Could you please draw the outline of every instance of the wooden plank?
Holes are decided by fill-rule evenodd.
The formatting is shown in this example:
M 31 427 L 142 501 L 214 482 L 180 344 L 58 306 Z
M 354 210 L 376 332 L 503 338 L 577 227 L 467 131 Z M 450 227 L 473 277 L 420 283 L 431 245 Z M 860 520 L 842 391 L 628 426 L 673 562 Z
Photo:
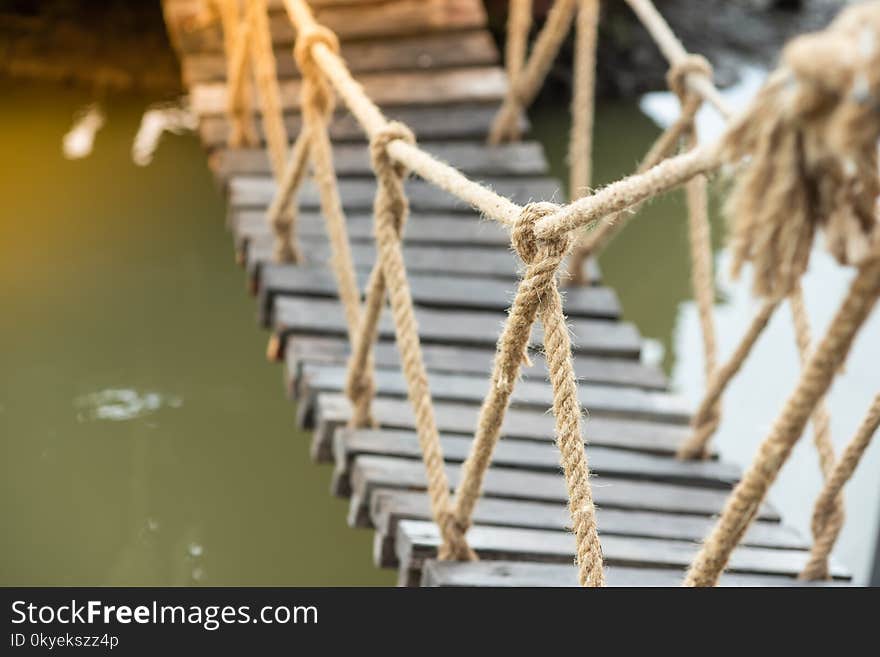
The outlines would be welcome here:
M 669 393 L 632 388 L 604 386 L 596 384 L 583 383 L 577 387 L 581 403 L 591 416 L 653 421 L 660 423 L 687 424 L 689 417 L 687 405 L 681 397 Z M 312 411 L 319 394 L 344 392 L 347 370 L 344 365 L 306 365 L 301 374 L 298 395 L 298 413 L 302 428 L 314 426 Z M 432 372 L 428 377 L 433 401 L 481 405 L 490 384 L 487 377 Z M 552 388 L 545 381 L 523 380 L 518 383 L 511 396 L 511 408 L 532 408 L 538 411 L 548 412 L 553 407 Z M 375 368 L 376 395 L 406 399 L 408 393 L 406 381 L 399 370 Z M 327 453 L 323 445 L 316 453 Z
M 496 103 L 457 103 L 444 105 L 390 107 L 382 108 L 387 117 L 407 124 L 421 140 L 485 138 L 497 110 Z M 345 141 L 365 142 L 364 132 L 352 115 L 340 110 L 334 117 L 329 127 L 329 135 L 334 142 Z M 225 116 L 201 117 L 199 128 L 202 143 L 209 149 L 225 145 L 228 137 L 229 126 Z M 287 114 L 284 118 L 288 136 L 298 134 L 302 126 L 300 114 Z M 525 134 L 528 130 L 527 120 L 521 117 L 521 131 Z M 257 121 L 257 132 L 264 139 L 261 123 Z
M 481 30 L 441 32 L 435 34 L 407 35 L 370 40 L 342 42 L 341 53 L 351 72 L 356 76 L 371 72 L 489 65 L 498 63 L 498 52 L 490 33 Z M 226 80 L 227 65 L 224 53 L 219 52 L 194 52 L 182 58 L 183 79 L 186 87 L 202 82 Z M 286 46 L 275 50 L 276 67 L 279 78 L 301 77 L 291 50 Z
M 579 587 L 577 568 L 571 565 L 527 562 L 493 561 L 459 562 L 428 560 L 423 564 L 420 586 L 442 587 Z M 679 587 L 683 579 L 683 572 L 673 569 L 654 569 L 614 566 L 606 568 L 606 582 L 609 587 Z M 726 573 L 720 578 L 719 587 L 805 587 L 848 586 L 847 582 L 839 580 L 827 582 L 806 582 L 782 576 L 752 575 Z
M 479 312 L 457 312 L 416 307 L 415 312 L 422 342 L 467 346 L 495 346 L 505 313 Z M 347 335 L 341 306 L 333 300 L 291 298 L 283 297 L 274 304 L 273 331 L 282 343 L 291 334 L 318 335 Z M 640 338 L 634 327 L 628 323 L 599 320 L 575 319 L 568 322 L 573 334 L 573 353 L 608 356 L 638 358 L 640 351 Z M 394 331 L 390 311 L 386 308 L 379 323 L 378 332 L 381 340 L 394 340 Z M 540 325 L 533 330 L 531 345 L 541 345 L 542 333 Z
M 437 247 L 458 247 L 501 248 L 510 254 L 510 237 L 505 228 L 496 222 L 482 221 L 468 214 L 445 212 L 421 212 L 412 215 L 406 227 L 403 241 L 407 244 L 425 244 Z M 230 212 L 229 223 L 237 241 L 242 242 L 272 238 L 272 232 L 267 224 L 265 210 L 240 210 Z M 362 209 L 347 213 L 346 222 L 349 239 L 353 242 L 372 242 L 374 237 L 374 216 Z M 315 208 L 298 213 L 296 232 L 299 238 L 326 239 L 327 229 L 323 215 Z M 511 256 L 509 267 L 516 268 L 521 265 L 518 258 Z
M 665 376 L 655 367 L 630 360 L 574 355 L 573 360 L 575 373 L 579 382 L 589 382 L 610 385 L 624 385 L 664 391 L 667 387 Z M 296 391 L 303 366 L 307 364 L 347 364 L 350 351 L 347 340 L 343 338 L 292 336 L 288 339 L 285 351 L 285 361 L 289 389 L 292 394 Z M 452 347 L 444 345 L 423 345 L 422 353 L 425 364 L 429 371 L 489 376 L 493 366 L 495 350 L 487 348 Z M 388 368 L 400 368 L 399 356 L 395 343 L 379 342 L 374 347 L 374 359 L 377 366 Z M 530 354 L 533 366 L 522 369 L 524 379 L 547 380 L 546 364 L 542 353 Z
M 529 141 L 491 146 L 481 142 L 469 141 L 443 142 L 428 141 L 419 143 L 420 147 L 437 158 L 454 166 L 468 175 L 510 175 L 519 176 L 540 175 L 546 173 L 548 166 L 540 143 Z M 211 167 L 215 174 L 224 179 L 234 175 L 270 175 L 269 161 L 265 149 L 249 148 L 228 149 L 224 148 L 212 153 L 209 160 Z M 353 175 L 374 176 L 370 161 L 369 150 L 364 143 L 344 143 L 333 145 L 334 170 L 341 177 Z
M 590 445 L 610 447 L 656 454 L 674 455 L 681 442 L 689 435 L 689 428 L 681 425 L 596 416 L 590 416 L 585 423 L 585 436 Z M 550 414 L 526 408 L 510 408 L 506 414 L 502 426 L 502 437 L 543 442 L 555 440 L 555 420 Z M 318 398 L 315 408 L 316 427 L 313 438 L 313 445 L 330 446 L 336 429 L 347 424 L 350 416 L 350 406 L 346 396 L 339 394 L 321 394 Z M 479 408 L 473 405 L 439 402 L 433 403 L 438 430 L 443 433 L 472 436 L 476 425 Z M 416 427 L 409 401 L 378 396 L 371 407 L 379 428 L 412 430 Z M 312 455 L 318 461 L 330 461 L 332 454 L 329 449 L 326 453 Z
M 479 0 L 391 0 L 382 2 L 329 5 L 315 7 L 316 20 L 336 33 L 343 41 L 387 36 L 420 34 L 480 28 L 486 25 L 486 14 Z M 222 33 L 219 23 L 215 22 L 200 29 L 179 27 L 179 47 L 184 52 L 201 51 L 218 52 L 222 50 Z M 288 16 L 277 0 L 270 0 L 269 25 L 273 43 L 276 47 L 291 45 L 295 37 L 295 31 Z M 165 13 L 169 21 L 180 26 L 191 25 L 203 9 L 203 3 L 199 0 L 182 1 L 171 2 Z
M 595 502 L 599 507 L 703 516 L 712 516 L 720 512 L 727 498 L 726 491 L 708 488 L 593 476 L 591 480 Z M 369 456 L 355 458 L 350 475 L 352 490 L 349 523 L 356 527 L 370 526 L 370 498 L 376 489 L 424 490 L 426 485 L 423 463 L 405 459 Z M 567 504 L 568 492 L 562 473 L 548 474 L 493 466 L 485 473 L 483 496 Z M 765 520 L 779 521 L 779 514 L 768 504 L 763 504 L 757 516 Z M 460 480 L 460 465 L 446 465 L 446 473 L 453 488 Z
M 506 76 L 502 70 L 496 66 L 426 70 L 365 73 L 358 76 L 358 82 L 362 85 L 367 96 L 380 107 L 395 106 L 428 105 L 447 103 L 496 103 L 503 99 L 507 88 Z M 190 87 L 191 110 L 198 116 L 225 114 L 227 106 L 227 86 L 225 82 L 203 82 Z M 286 79 L 279 82 L 282 109 L 287 112 L 297 110 L 301 107 L 301 81 L 297 79 Z M 259 108 L 258 98 L 254 89 L 253 106 Z
M 458 246 L 454 249 L 439 249 L 435 246 L 413 245 L 404 244 L 403 252 L 408 272 L 437 274 L 466 277 L 478 276 L 509 281 L 519 280 L 519 272 L 512 252 L 495 248 L 469 247 Z M 245 265 L 249 276 L 256 282 L 252 288 L 256 289 L 264 265 L 272 260 L 273 240 L 267 235 L 252 243 L 248 242 L 236 256 L 237 260 Z M 325 237 L 306 236 L 302 239 L 306 265 L 326 264 L 330 256 L 329 243 Z M 376 254 L 372 243 L 352 241 L 351 247 L 354 266 L 370 272 L 375 264 Z M 595 284 L 601 283 L 601 272 L 593 259 L 586 262 L 587 271 L 592 275 L 591 281 Z
M 424 307 L 433 308 L 488 310 L 506 311 L 510 306 L 514 287 L 510 282 L 493 279 L 471 279 L 459 277 L 410 273 L 408 278 L 414 303 Z M 337 283 L 333 274 L 325 268 L 267 264 L 263 267 L 259 283 L 259 315 L 264 325 L 268 327 L 273 305 L 278 298 L 300 296 L 337 299 Z M 589 286 L 569 289 L 565 297 L 565 313 L 570 317 L 605 319 L 617 319 L 620 315 L 620 307 L 616 296 L 608 287 Z M 364 290 L 369 276 L 368 272 L 363 269 L 357 272 L 359 289 Z
M 535 199 L 550 200 L 559 195 L 559 181 L 548 177 L 509 177 L 491 178 L 487 177 L 480 181 L 501 195 L 522 203 Z M 406 193 L 412 210 L 439 211 L 447 212 L 454 211 L 471 213 L 475 223 L 480 221 L 478 214 L 465 203 L 447 192 L 424 180 L 411 179 L 406 182 Z M 266 209 L 273 199 L 276 191 L 276 184 L 270 176 L 237 176 L 229 179 L 229 204 L 233 209 L 246 208 Z M 343 178 L 338 180 L 338 190 L 347 211 L 368 210 L 372 208 L 376 191 L 376 182 L 372 179 Z M 300 208 L 320 209 L 320 201 L 317 189 L 311 180 L 305 180 L 299 192 L 298 199 Z
M 468 541 L 481 559 L 492 560 L 553 562 L 571 564 L 576 554 L 574 535 L 568 532 L 526 529 L 474 526 L 468 533 Z M 610 566 L 620 566 L 658 568 L 672 568 L 683 571 L 689 566 L 699 547 L 693 543 L 655 539 L 602 535 L 603 560 Z M 804 550 L 773 549 L 739 546 L 732 553 L 726 571 L 732 573 L 772 575 L 796 577 L 807 563 L 810 554 Z M 396 548 L 401 567 L 408 570 L 420 570 L 424 560 L 435 558 L 441 541 L 439 530 L 434 523 L 415 521 L 402 521 L 398 527 Z M 830 567 L 832 578 L 849 578 L 849 573 L 833 561 Z
M 715 522 L 714 518 L 659 512 L 607 508 L 603 506 L 596 511 L 601 535 L 629 536 L 699 542 L 709 533 Z M 394 567 L 398 564 L 394 546 L 399 522 L 405 520 L 431 520 L 432 516 L 429 500 L 425 492 L 387 489 L 376 489 L 370 500 L 369 518 L 377 533 L 374 545 L 374 560 L 379 567 Z M 535 501 L 482 497 L 475 507 L 473 520 L 476 525 L 555 530 L 570 530 L 570 513 L 565 505 Z M 751 524 L 743 539 L 743 545 L 773 548 L 805 549 L 809 546 L 796 531 L 780 523 L 759 520 Z
M 597 475 L 729 490 L 738 479 L 741 470 L 734 465 L 717 461 L 683 461 L 665 456 L 638 453 L 590 445 L 588 451 L 591 471 Z M 332 441 L 335 466 L 331 491 L 337 496 L 346 497 L 352 494 L 349 479 L 351 466 L 356 458 L 363 455 L 382 456 L 420 460 L 423 456 L 416 432 L 397 430 L 339 428 Z M 492 463 L 497 466 L 541 472 L 557 473 L 560 469 L 560 455 L 555 445 L 507 438 L 499 442 L 493 454 Z M 449 463 L 462 463 L 469 454 L 473 441 L 471 437 L 451 435 L 441 435 L 444 460 Z

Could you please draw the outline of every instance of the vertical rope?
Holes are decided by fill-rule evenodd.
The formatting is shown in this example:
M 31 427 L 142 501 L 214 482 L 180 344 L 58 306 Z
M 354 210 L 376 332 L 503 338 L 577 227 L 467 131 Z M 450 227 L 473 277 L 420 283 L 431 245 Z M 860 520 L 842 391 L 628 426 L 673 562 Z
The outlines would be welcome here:
M 843 451 L 840 458 L 826 476 L 825 483 L 816 501 L 812 517 L 812 526 L 815 539 L 807 565 L 801 575 L 801 579 L 828 579 L 828 557 L 843 524 L 842 501 L 842 489 L 854 472 L 877 429 L 880 424 L 880 393 L 872 402 L 865 417 L 856 432 L 853 438 Z
M 252 103 L 252 90 L 251 81 L 247 74 L 248 67 L 250 63 L 248 42 L 250 31 L 250 23 L 247 12 L 241 14 L 238 0 L 222 0 L 219 5 L 224 37 L 224 45 L 227 67 L 227 94 L 226 105 L 228 118 L 230 123 L 227 141 L 229 147 L 236 148 L 259 144 L 259 139 L 254 122 Z
M 872 310 L 880 293 L 880 253 L 875 249 L 872 259 L 860 268 L 844 300 L 825 335 L 806 363 L 794 391 L 790 395 L 769 434 L 762 443 L 754 460 L 728 499 L 717 523 L 692 563 L 685 580 L 685 586 L 710 586 L 715 585 L 733 550 L 754 518 L 768 490 L 801 434 L 816 404 L 826 393 L 836 373 L 845 360 L 855 336 Z
M 801 579 L 810 580 L 826 579 L 828 575 L 828 557 L 845 518 L 845 508 L 843 496 L 839 495 L 834 501 L 833 512 L 821 517 L 821 524 L 814 522 L 811 528 L 813 536 L 813 552 L 810 560 L 800 575 Z M 828 482 L 834 469 L 836 459 L 830 433 L 830 417 L 826 401 L 823 397 L 816 405 L 811 418 L 814 442 L 818 455 L 824 482 Z M 789 296 L 789 301 L 798 349 L 802 365 L 807 361 L 812 345 L 811 329 L 804 301 L 802 287 L 798 282 Z
M 508 11 L 507 31 L 505 51 L 505 63 L 509 86 L 515 85 L 525 63 L 528 46 L 528 39 L 532 24 L 532 0 L 510 0 Z M 521 132 L 519 122 L 511 128 L 510 139 L 515 142 L 521 138 Z
M 556 0 L 548 15 L 547 19 L 537 38 L 527 61 L 514 83 L 509 86 L 501 107 L 495 117 L 489 135 L 489 144 L 496 144 L 509 139 L 516 134 L 522 112 L 531 104 L 540 88 L 571 26 L 578 0 Z
M 580 583 L 589 586 L 604 586 L 603 562 L 589 478 L 589 470 L 581 428 L 581 411 L 571 357 L 571 345 L 556 281 L 559 267 L 572 245 L 571 234 L 540 242 L 535 238 L 534 227 L 539 219 L 555 211 L 557 206 L 547 203 L 534 203 L 526 206 L 512 233 L 512 241 L 526 267 L 498 344 L 489 390 L 482 406 L 471 451 L 464 465 L 461 483 L 456 493 L 455 518 L 457 527 L 463 532 L 470 526 L 473 510 L 480 495 L 483 482 L 523 360 L 527 357 L 527 346 L 536 316 L 540 315 L 544 330 L 544 344 L 554 399 L 553 411 L 556 419 L 556 437 L 569 494 L 569 507 L 576 540 Z

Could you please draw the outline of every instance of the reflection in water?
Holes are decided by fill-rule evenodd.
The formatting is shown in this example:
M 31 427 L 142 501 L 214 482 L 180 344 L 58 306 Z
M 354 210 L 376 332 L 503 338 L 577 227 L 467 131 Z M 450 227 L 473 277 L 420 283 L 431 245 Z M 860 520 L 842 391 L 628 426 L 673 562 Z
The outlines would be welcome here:
M 75 113 L 74 124 L 62 138 L 62 150 L 65 157 L 69 159 L 79 159 L 87 157 L 92 151 L 96 134 L 103 126 L 105 122 L 105 117 L 97 103 L 91 103 Z
M 189 110 L 187 101 L 182 99 L 174 103 L 160 103 L 151 105 L 144 113 L 132 146 L 132 161 L 139 166 L 146 166 L 151 163 L 162 136 L 166 132 L 179 135 L 194 132 L 198 126 L 198 117 Z
M 130 420 L 160 409 L 164 404 L 170 408 L 181 408 L 182 400 L 177 397 L 164 398 L 159 393 L 149 392 L 141 394 L 132 389 L 110 389 L 82 396 L 75 400 L 75 407 L 79 409 L 77 417 L 80 421 L 93 420 L 104 420 L 119 421 Z

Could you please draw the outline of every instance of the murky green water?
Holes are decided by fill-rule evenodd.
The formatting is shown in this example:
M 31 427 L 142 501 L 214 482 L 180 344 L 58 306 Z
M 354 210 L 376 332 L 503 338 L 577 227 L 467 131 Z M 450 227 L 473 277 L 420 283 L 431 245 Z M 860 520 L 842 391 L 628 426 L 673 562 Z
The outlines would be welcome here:
M 116 97 L 106 101 L 107 125 L 97 136 L 94 153 L 85 160 L 66 161 L 60 143 L 77 108 L 93 99 L 85 93 L 44 86 L 4 84 L 0 92 L 2 143 L 0 274 L 0 440 L 3 444 L 2 511 L 4 539 L 0 545 L 1 584 L 309 585 L 393 583 L 394 575 L 371 564 L 371 533 L 345 527 L 346 504 L 329 496 L 329 469 L 309 463 L 306 436 L 293 430 L 293 407 L 283 396 L 280 368 L 264 362 L 265 335 L 255 325 L 253 300 L 246 295 L 242 271 L 233 264 L 230 237 L 223 227 L 224 210 L 195 137 L 167 138 L 150 167 L 136 168 L 128 152 L 148 98 Z
M 271 585 L 392 584 L 395 575 L 372 567 L 370 533 L 345 526 L 346 503 L 328 495 L 330 468 L 313 466 L 307 455 L 307 438 L 293 429 L 293 406 L 283 398 L 280 369 L 264 362 L 265 334 L 255 325 L 253 300 L 245 293 L 243 272 L 233 264 L 230 238 L 223 225 L 224 208 L 195 137 L 166 137 L 150 167 L 131 165 L 130 145 L 149 98 L 122 96 L 106 99 L 107 126 L 98 133 L 93 155 L 73 162 L 61 157 L 61 139 L 77 109 L 93 99 L 86 93 L 49 86 L 3 84 L 0 88 L 3 158 L 0 263 L 0 361 L 0 434 L 6 458 L 1 502 L 5 539 L 0 547 L 0 584 L 138 584 Z M 686 223 L 681 196 L 673 194 L 650 203 L 600 260 L 606 280 L 619 292 L 628 319 L 636 323 L 684 394 L 696 399 L 701 385 L 699 337 L 692 329 Z M 597 185 L 629 173 L 659 131 L 632 103 L 604 103 L 597 118 Z M 861 573 L 866 572 L 876 519 L 878 449 L 873 448 L 850 497 L 851 522 L 842 539 L 843 558 Z M 792 382 L 790 378 L 775 384 L 766 409 L 749 398 L 735 400 L 730 429 L 718 436 L 726 455 L 746 463 Z M 818 480 L 809 444 L 796 453 L 782 505 L 804 528 Z M 535 133 L 546 145 L 554 174 L 565 179 L 566 110 L 561 107 L 534 112 Z M 797 370 L 790 336 L 784 334 L 771 339 L 746 389 L 782 369 Z M 877 381 L 856 380 L 855 390 L 842 393 L 844 431 L 836 432 L 837 442 L 847 439 Z M 721 303 L 719 324 L 740 327 L 749 318 L 749 306 Z M 730 350 L 738 331 L 719 330 L 723 350 Z M 714 219 L 716 245 L 722 231 Z

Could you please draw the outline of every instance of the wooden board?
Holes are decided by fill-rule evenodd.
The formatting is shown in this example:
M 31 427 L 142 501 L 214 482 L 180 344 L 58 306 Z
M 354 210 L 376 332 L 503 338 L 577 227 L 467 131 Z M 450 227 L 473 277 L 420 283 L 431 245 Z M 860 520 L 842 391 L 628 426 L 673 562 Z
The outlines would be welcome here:
M 716 489 L 613 478 L 591 477 L 593 496 L 598 507 L 703 516 L 713 516 L 722 509 L 727 497 L 727 492 Z M 387 457 L 362 456 L 355 459 L 350 476 L 352 489 L 349 523 L 353 526 L 361 527 L 370 525 L 370 497 L 375 490 L 382 489 L 424 490 L 426 486 L 424 464 L 412 460 Z M 483 496 L 566 504 L 568 500 L 567 488 L 561 473 L 549 474 L 492 466 L 486 472 L 483 488 Z M 760 519 L 779 521 L 779 514 L 768 504 L 764 504 L 757 514 Z M 460 465 L 446 465 L 450 486 L 455 487 L 460 479 Z
M 475 526 L 468 532 L 468 541 L 481 559 L 488 560 L 494 559 L 566 563 L 571 564 L 575 556 L 575 539 L 572 533 L 527 529 L 483 527 Z M 691 543 L 655 539 L 609 536 L 602 536 L 604 562 L 610 566 L 660 568 L 673 568 L 681 571 L 681 576 L 697 552 L 698 546 Z M 807 563 L 809 552 L 801 550 L 771 549 L 740 546 L 731 555 L 727 571 L 733 573 L 770 575 L 796 577 Z M 433 523 L 414 521 L 402 521 L 398 527 L 396 549 L 401 568 L 407 575 L 418 573 L 416 582 L 420 581 L 420 571 L 425 560 L 434 558 L 441 541 L 438 528 Z M 847 578 L 849 573 L 836 564 L 831 563 L 832 577 Z
M 481 279 L 410 273 L 408 278 L 414 303 L 427 308 L 438 308 L 506 311 L 511 305 L 513 285 L 508 282 L 491 279 Z M 267 265 L 262 268 L 259 284 L 259 314 L 263 324 L 268 327 L 274 303 L 281 297 L 311 297 L 337 299 L 337 283 L 333 274 L 323 267 L 300 267 L 289 265 Z M 565 313 L 570 317 L 602 319 L 617 319 L 620 315 L 620 308 L 615 294 L 609 288 L 593 286 L 570 289 L 565 296 Z M 357 273 L 359 289 L 365 290 L 369 273 L 362 269 Z
M 387 0 L 383 2 L 315 5 L 314 10 L 316 20 L 333 31 L 343 40 L 464 30 L 484 27 L 486 23 L 485 11 L 480 0 Z M 203 51 L 220 52 L 223 47 L 222 32 L 218 21 L 199 29 L 186 29 L 203 10 L 203 0 L 165 0 L 167 21 L 175 28 L 177 47 L 183 52 Z M 273 43 L 277 46 L 293 44 L 295 31 L 289 18 L 278 0 L 270 0 L 269 24 Z
M 729 490 L 738 479 L 741 470 L 734 465 L 717 461 L 684 461 L 664 456 L 638 453 L 592 445 L 587 448 L 591 472 L 603 476 L 715 488 Z M 351 466 L 356 458 L 363 455 L 384 456 L 421 460 L 422 452 L 415 432 L 398 430 L 340 428 L 332 440 L 335 466 L 331 490 L 336 496 L 346 497 L 352 494 L 349 479 Z M 506 438 L 497 445 L 493 454 L 492 463 L 497 466 L 533 471 L 556 473 L 560 471 L 560 456 L 556 445 Z M 470 436 L 442 435 L 441 440 L 444 458 L 449 463 L 462 463 L 469 454 L 473 440 Z
M 443 105 L 390 107 L 382 108 L 387 117 L 407 124 L 421 140 L 485 138 L 497 110 L 497 105 L 493 103 L 458 103 Z M 201 117 L 199 128 L 202 143 L 209 149 L 224 145 L 228 139 L 229 125 L 224 115 Z M 334 117 L 329 127 L 330 138 L 335 142 L 353 141 L 362 143 L 366 140 L 363 131 L 351 115 L 341 110 Z M 300 114 L 285 114 L 285 124 L 288 136 L 298 134 L 302 126 Z M 528 121 L 522 116 L 520 125 L 523 135 L 528 131 Z M 264 139 L 262 128 L 258 120 L 257 129 L 259 136 Z
M 479 215 L 467 204 L 445 191 L 428 182 L 418 179 L 409 179 L 406 184 L 406 192 L 412 211 L 468 212 L 475 223 L 480 221 Z M 534 198 L 551 199 L 560 195 L 558 181 L 550 177 L 522 178 L 485 178 L 480 181 L 500 194 L 515 201 L 525 203 Z M 241 208 L 266 209 L 273 199 L 276 191 L 275 181 L 266 176 L 240 176 L 229 179 L 229 195 L 228 202 L 234 211 Z M 372 179 L 343 178 L 338 180 L 338 190 L 347 211 L 372 210 L 376 189 L 376 182 Z M 305 180 L 299 193 L 299 207 L 305 209 L 320 209 L 320 201 L 317 189 L 311 180 Z
M 470 67 L 425 71 L 409 71 L 365 73 L 358 76 L 358 81 L 375 104 L 381 107 L 465 103 L 498 103 L 503 99 L 507 88 L 506 77 L 501 69 L 494 66 L 484 67 Z M 191 109 L 197 116 L 224 115 L 227 107 L 227 86 L 225 82 L 203 82 L 190 87 Z M 280 80 L 279 87 L 282 107 L 285 112 L 298 110 L 301 106 L 301 81 L 297 79 Z M 253 108 L 260 108 L 256 88 L 253 92 Z
M 451 345 L 492 347 L 496 344 L 501 324 L 507 314 L 502 312 L 457 312 L 416 307 L 415 314 L 423 343 L 438 343 Z M 273 331 L 282 341 L 292 334 L 345 336 L 347 331 L 340 305 L 332 300 L 291 298 L 282 297 L 274 304 Z M 575 319 L 568 322 L 573 334 L 573 352 L 580 354 L 638 358 L 641 346 L 639 336 L 632 324 L 599 320 Z M 381 340 L 394 340 L 394 329 L 387 307 L 377 328 Z M 541 345 L 542 329 L 537 325 L 533 331 L 531 345 Z
M 453 142 L 421 141 L 418 146 L 435 157 L 454 166 L 468 175 L 519 176 L 538 176 L 546 173 L 547 165 L 540 143 L 529 141 L 491 146 L 479 141 L 461 141 Z M 231 149 L 223 148 L 212 153 L 208 161 L 216 175 L 224 179 L 236 175 L 267 175 L 271 173 L 268 157 L 264 149 L 249 148 Z M 368 149 L 361 143 L 334 144 L 333 153 L 334 169 L 339 177 L 355 175 L 373 177 L 373 173 Z
M 601 507 L 596 512 L 602 535 L 629 536 L 699 542 L 709 533 L 715 522 L 715 518 L 662 512 L 626 510 Z M 376 489 L 370 500 L 369 518 L 377 534 L 374 546 L 374 559 L 381 567 L 394 567 L 398 563 L 394 548 L 398 523 L 404 520 L 432 520 L 430 505 L 426 492 L 386 489 Z M 555 530 L 570 530 L 570 513 L 565 505 L 536 501 L 483 497 L 476 504 L 473 518 L 475 525 Z M 773 548 L 805 549 L 809 546 L 796 531 L 780 523 L 759 520 L 751 524 L 743 539 L 743 545 Z
M 591 416 L 584 422 L 584 433 L 588 444 L 657 454 L 674 455 L 679 445 L 689 435 L 689 428 L 681 425 L 596 416 Z M 321 394 L 318 398 L 315 408 L 315 429 L 313 437 L 313 450 L 319 446 L 328 451 L 318 454 L 313 451 L 313 458 L 320 461 L 328 461 L 333 458 L 330 448 L 335 430 L 347 424 L 350 416 L 350 406 L 346 396 L 339 394 Z M 543 442 L 555 440 L 555 420 L 550 414 L 533 409 L 523 408 L 510 408 L 506 414 L 502 427 L 502 437 Z M 472 436 L 476 425 L 479 408 L 473 405 L 437 401 L 434 406 L 437 425 L 439 432 Z M 380 428 L 412 430 L 416 427 L 408 400 L 375 397 L 371 409 Z
M 571 565 L 501 561 L 458 562 L 427 560 L 422 569 L 421 586 L 489 587 L 579 587 L 577 568 Z M 679 587 L 683 579 L 683 573 L 674 569 L 655 569 L 615 566 L 606 568 L 606 582 L 611 587 Z M 827 582 L 804 582 L 790 577 L 725 573 L 720 578 L 719 587 L 808 587 L 847 586 L 846 582 L 838 580 Z
M 613 417 L 678 424 L 687 424 L 689 417 L 688 407 L 681 397 L 666 392 L 648 391 L 637 388 L 602 386 L 597 384 L 583 383 L 578 388 L 578 394 L 582 405 L 591 417 Z M 302 428 L 314 426 L 312 411 L 320 394 L 344 391 L 347 367 L 340 365 L 308 365 L 302 370 L 298 395 L 298 414 Z M 433 401 L 481 405 L 490 384 L 485 376 L 471 376 L 433 372 L 428 376 Z M 524 380 L 518 383 L 511 396 L 511 408 L 531 408 L 548 413 L 553 404 L 551 387 L 544 381 Z M 375 372 L 376 394 L 386 397 L 407 398 L 407 383 L 399 370 L 377 368 Z M 323 446 L 319 451 L 324 454 Z
M 516 282 L 520 278 L 516 260 L 512 252 L 496 248 L 458 246 L 454 249 L 440 249 L 433 245 L 404 245 L 403 252 L 408 272 L 467 277 L 478 276 Z M 237 253 L 235 258 L 245 266 L 250 277 L 255 281 L 259 280 L 263 266 L 272 261 L 273 240 L 266 234 L 252 243 L 247 241 Z M 324 237 L 304 236 L 302 241 L 306 265 L 327 265 L 330 256 L 329 244 Z M 356 269 L 371 271 L 377 257 L 372 242 L 351 242 L 352 260 Z M 601 274 L 594 260 L 587 260 L 586 267 L 593 283 L 601 283 Z
M 574 355 L 573 360 L 575 373 L 579 381 L 615 385 L 622 385 L 662 391 L 667 388 L 665 377 L 658 369 L 632 360 Z M 288 389 L 293 395 L 298 387 L 303 365 L 308 364 L 346 364 L 350 351 L 347 341 L 342 338 L 292 336 L 288 339 L 285 351 Z M 422 353 L 425 364 L 429 371 L 489 376 L 493 366 L 495 351 L 489 348 L 452 347 L 444 345 L 423 345 Z M 381 342 L 374 345 L 374 359 L 377 366 L 388 368 L 400 368 L 400 361 L 396 344 Z M 534 365 L 522 369 L 523 378 L 529 380 L 547 380 L 546 364 L 542 353 L 536 352 L 529 355 Z
M 469 66 L 484 66 L 498 63 L 498 52 L 490 34 L 484 29 L 458 32 L 386 37 L 373 40 L 349 41 L 342 44 L 341 54 L 353 74 L 357 77 L 364 73 Z M 224 53 L 199 51 L 182 57 L 182 68 L 184 83 L 189 86 L 202 82 L 222 81 L 226 79 L 227 65 Z M 283 47 L 275 50 L 276 69 L 279 79 L 301 77 L 290 47 Z

